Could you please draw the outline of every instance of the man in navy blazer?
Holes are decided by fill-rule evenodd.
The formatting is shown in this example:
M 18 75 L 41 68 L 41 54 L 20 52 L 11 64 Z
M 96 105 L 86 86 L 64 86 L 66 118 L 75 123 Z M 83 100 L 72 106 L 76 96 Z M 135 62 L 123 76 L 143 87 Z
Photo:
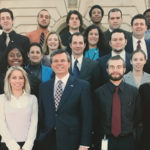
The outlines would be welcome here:
M 38 133 L 39 149 L 44 150 L 88 150 L 90 143 L 92 123 L 92 110 L 91 97 L 89 83 L 86 81 L 75 78 L 69 75 L 68 69 L 70 68 L 70 57 L 68 53 L 64 50 L 57 50 L 52 53 L 50 60 L 51 66 L 55 74 L 55 78 L 54 78 L 47 82 L 42 84 L 40 87 L 39 100 L 39 131 Z M 62 84 L 63 93 L 61 97 L 60 102 L 56 108 L 56 97 L 57 85 L 59 80 L 61 80 Z
M 150 58 L 150 41 L 146 41 L 144 38 L 144 34 L 147 29 L 147 21 L 144 15 L 140 14 L 138 14 L 134 16 L 131 21 L 132 30 L 133 32 L 132 31 L 132 36 L 128 41 L 126 46 L 125 49 L 127 52 L 131 53 L 137 49 L 138 49 L 138 41 L 140 41 L 140 49 L 144 51 L 146 55 L 147 59 Z
M 102 71 L 103 77 L 103 83 L 106 83 L 109 79 L 108 75 L 106 71 L 106 69 L 107 61 L 113 56 L 120 55 L 124 60 L 126 64 L 126 73 L 130 71 L 131 69 L 130 58 L 130 54 L 125 51 L 125 47 L 127 42 L 126 35 L 124 32 L 124 30 L 120 29 L 114 29 L 116 30 L 112 31 L 111 35 L 111 39 L 110 39 L 109 43 L 112 49 L 112 52 L 98 59 L 99 63 L 99 64 Z

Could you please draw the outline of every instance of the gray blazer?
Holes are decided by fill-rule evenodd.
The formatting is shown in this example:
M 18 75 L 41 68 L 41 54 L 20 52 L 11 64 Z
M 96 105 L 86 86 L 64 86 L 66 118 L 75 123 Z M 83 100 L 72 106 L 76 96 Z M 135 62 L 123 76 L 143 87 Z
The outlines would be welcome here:
M 142 77 L 141 82 L 138 86 L 137 83 L 135 81 L 135 79 L 134 79 L 132 71 L 128 72 L 128 73 L 124 75 L 123 80 L 125 82 L 137 88 L 139 88 L 139 86 L 145 83 L 150 82 L 150 74 L 149 74 L 145 72 L 143 72 L 143 76 Z

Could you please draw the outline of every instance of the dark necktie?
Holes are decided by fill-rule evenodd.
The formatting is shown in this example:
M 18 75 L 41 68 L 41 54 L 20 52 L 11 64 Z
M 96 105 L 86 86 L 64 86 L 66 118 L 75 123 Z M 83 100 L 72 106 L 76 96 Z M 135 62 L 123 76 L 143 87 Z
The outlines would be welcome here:
M 139 39 L 137 42 L 137 50 L 141 50 L 141 43 L 140 45 L 141 41 Z
M 114 136 L 117 137 L 121 132 L 121 111 L 120 98 L 118 94 L 119 87 L 116 87 L 115 91 L 113 95 L 113 99 L 112 110 L 112 127 L 111 131 Z
M 6 45 L 7 47 L 10 41 L 9 33 L 6 33 L 6 43 L 5 41 Z
M 78 66 L 77 67 L 78 60 L 76 59 L 74 63 L 73 74 L 74 77 L 78 77 L 80 72 Z
M 44 41 L 44 32 L 42 32 L 40 36 L 40 44 L 42 48 Z
M 57 86 L 54 98 L 55 102 L 55 109 L 57 110 L 59 103 L 61 99 L 61 97 L 63 93 L 63 89 L 62 85 L 63 83 L 60 79 L 57 83 Z

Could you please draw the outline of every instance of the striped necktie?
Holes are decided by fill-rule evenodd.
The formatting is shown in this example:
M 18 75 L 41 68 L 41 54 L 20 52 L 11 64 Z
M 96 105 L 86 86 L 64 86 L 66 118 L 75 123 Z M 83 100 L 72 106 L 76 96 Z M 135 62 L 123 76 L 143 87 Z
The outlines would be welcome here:
M 44 41 L 44 32 L 42 32 L 40 36 L 40 44 L 42 48 Z

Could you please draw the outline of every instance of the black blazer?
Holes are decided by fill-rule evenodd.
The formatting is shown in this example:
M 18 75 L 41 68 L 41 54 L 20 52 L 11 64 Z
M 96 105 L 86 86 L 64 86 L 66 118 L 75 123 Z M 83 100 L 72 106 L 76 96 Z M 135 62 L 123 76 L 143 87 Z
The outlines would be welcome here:
M 40 88 L 39 97 L 39 130 L 38 139 L 44 145 L 41 150 L 45 150 L 44 146 L 48 148 L 49 149 L 51 149 L 51 140 L 46 140 L 49 139 L 54 138 L 51 133 L 54 128 L 56 128 L 56 136 L 57 150 L 77 150 L 79 146 L 80 145 L 89 146 L 90 144 L 90 139 L 92 119 L 92 110 L 91 97 L 89 85 L 87 81 L 76 79 L 74 77 L 70 76 L 68 80 L 65 88 L 57 111 L 55 111 L 54 100 L 54 78 L 49 81 L 45 83 L 41 84 Z M 47 141 L 49 142 L 44 142 Z
M 102 73 L 103 85 L 105 83 L 109 80 L 107 71 L 106 70 L 106 66 L 107 62 L 109 59 L 109 57 L 110 59 L 112 55 L 111 54 L 110 52 L 109 54 L 100 58 L 99 57 L 98 63 L 99 61 L 99 66 L 101 69 Z M 132 70 L 132 67 L 130 63 L 130 54 L 126 52 L 125 55 L 126 59 L 125 57 L 126 63 L 125 61 L 126 65 L 126 73 Z
M 83 57 L 82 64 L 79 76 L 78 78 L 81 79 L 88 81 L 91 85 L 91 87 L 93 90 L 100 86 L 102 81 L 101 80 L 102 77 L 101 70 L 100 70 L 98 62 L 92 60 L 88 58 Z M 72 68 L 71 66 L 69 71 L 71 75 L 72 74 L 73 76 L 72 72 Z
M 12 30 L 9 34 L 10 38 L 10 40 L 9 44 L 14 43 L 19 46 L 23 50 L 25 55 L 27 55 L 27 51 L 28 53 L 30 43 L 28 38 L 27 37 L 17 33 L 13 30 L 13 32 Z M 7 48 L 5 43 L 6 39 L 6 33 L 3 32 L 0 36 L 0 59 L 2 58 L 6 49 Z

